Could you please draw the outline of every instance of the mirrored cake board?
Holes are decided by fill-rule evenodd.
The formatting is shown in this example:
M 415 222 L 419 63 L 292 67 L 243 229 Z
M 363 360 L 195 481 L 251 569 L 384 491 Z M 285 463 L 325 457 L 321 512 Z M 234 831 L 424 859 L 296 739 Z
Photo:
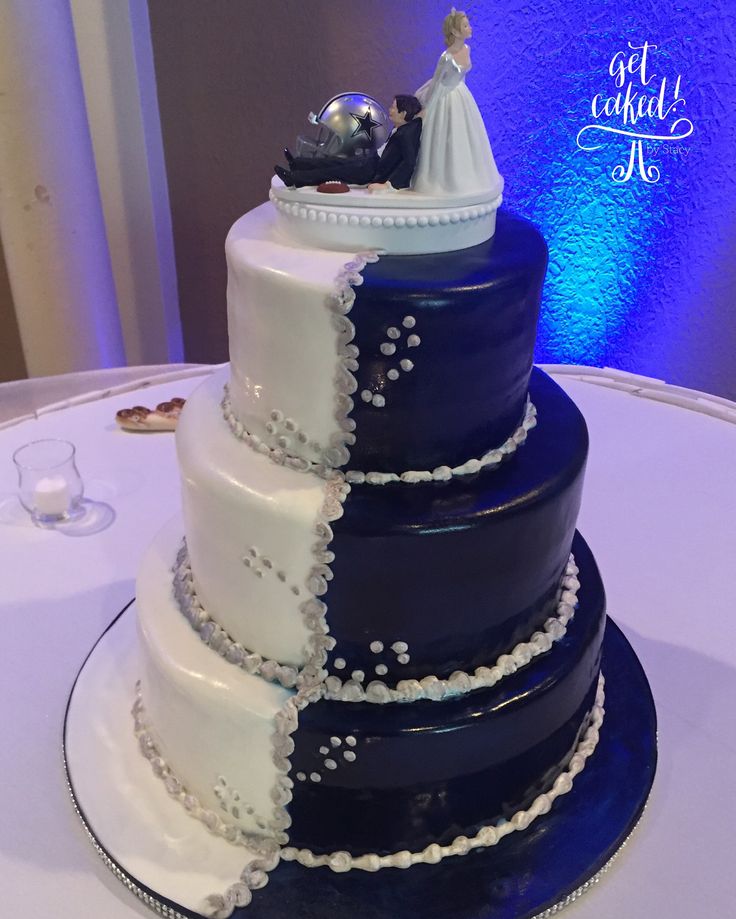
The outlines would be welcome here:
M 603 649 L 603 671 L 606 678 L 606 713 L 597 749 L 575 780 L 571 791 L 557 799 L 551 811 L 523 832 L 508 835 L 497 846 L 446 859 L 435 865 L 417 864 L 409 870 L 385 869 L 374 874 L 356 870 L 343 874 L 281 862 L 247 907 L 234 911 L 234 919 L 457 919 L 534 919 L 553 915 L 598 882 L 627 841 L 643 813 L 656 768 L 656 714 L 649 684 L 633 649 L 609 617 Z M 131 713 L 138 670 L 135 606 L 133 602 L 121 612 L 97 642 L 79 672 L 68 703 L 64 727 L 64 761 L 73 804 L 99 856 L 125 886 L 161 916 L 200 919 L 207 895 L 220 893 L 237 880 L 248 859 L 247 851 L 211 834 L 168 795 L 137 746 Z

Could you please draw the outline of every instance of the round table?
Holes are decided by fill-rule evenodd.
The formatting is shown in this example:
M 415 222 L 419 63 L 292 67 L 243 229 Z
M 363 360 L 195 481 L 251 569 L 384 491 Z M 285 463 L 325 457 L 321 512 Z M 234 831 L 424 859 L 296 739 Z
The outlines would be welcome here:
M 647 811 L 629 845 L 598 886 L 567 909 L 570 919 L 646 919 L 656 914 L 673 919 L 730 915 L 736 898 L 736 874 L 730 865 L 736 800 L 731 784 L 736 768 L 736 610 L 733 598 L 736 563 L 736 404 L 618 371 L 576 367 L 547 367 L 580 407 L 590 427 L 591 446 L 579 527 L 595 554 L 607 589 L 609 611 L 631 641 L 647 673 L 657 703 L 660 753 L 657 778 Z M 106 626 L 133 596 L 136 571 L 147 543 L 179 506 L 179 482 L 172 434 L 127 434 L 115 426 L 115 411 L 137 404 L 154 406 L 175 396 L 186 397 L 212 368 L 192 368 L 100 390 L 99 378 L 90 376 L 87 394 L 0 426 L 0 555 L 3 665 L 0 676 L 4 728 L 0 762 L 2 809 L 0 867 L 5 915 L 66 919 L 85 913 L 113 919 L 153 915 L 108 872 L 87 841 L 68 797 L 61 760 L 61 731 L 67 696 L 83 659 Z M 24 443 L 46 436 L 73 440 L 89 498 L 112 507 L 115 519 L 101 531 L 81 536 L 35 528 L 17 501 L 12 452 Z

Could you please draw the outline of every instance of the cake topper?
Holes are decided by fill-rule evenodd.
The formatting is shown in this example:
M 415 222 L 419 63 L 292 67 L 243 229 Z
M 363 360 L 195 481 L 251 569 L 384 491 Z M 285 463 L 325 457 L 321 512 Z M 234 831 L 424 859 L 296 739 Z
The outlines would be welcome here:
M 288 148 L 284 151 L 289 168 L 275 166 L 274 171 L 284 184 L 291 187 L 316 186 L 328 182 L 341 182 L 354 185 L 367 185 L 371 191 L 383 191 L 406 188 L 410 185 L 420 147 L 420 140 L 422 133 L 422 121 L 418 116 L 422 106 L 415 96 L 399 94 L 393 99 L 388 115 L 394 128 L 380 153 L 373 147 L 360 155 L 356 152 L 333 155 L 292 156 Z M 352 115 L 359 126 L 354 129 L 351 138 L 364 130 L 371 130 L 367 114 L 361 118 Z M 341 147 L 344 151 L 346 146 L 343 141 Z
M 466 43 L 472 36 L 472 28 L 465 12 L 453 8 L 441 25 L 447 48 L 440 57 L 433 77 L 415 92 L 423 107 L 421 116 L 423 121 L 422 143 L 412 183 L 413 189 L 418 193 L 432 195 L 464 194 L 484 190 L 499 194 L 504 184 L 497 170 L 481 114 L 470 91 L 465 84 L 465 76 L 471 67 L 470 50 Z
M 375 98 L 364 93 L 351 92 L 339 94 L 331 98 L 316 115 L 310 111 L 308 122 L 318 128 L 316 136 L 298 135 L 296 146 L 297 157 L 313 157 L 336 156 L 346 157 L 366 155 L 379 149 L 387 140 L 392 128 L 388 111 Z

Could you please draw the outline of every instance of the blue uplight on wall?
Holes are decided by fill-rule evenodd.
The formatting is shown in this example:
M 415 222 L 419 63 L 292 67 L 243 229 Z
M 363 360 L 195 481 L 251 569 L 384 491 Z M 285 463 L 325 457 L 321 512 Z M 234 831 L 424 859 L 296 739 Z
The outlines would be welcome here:
M 536 221 L 548 241 L 550 256 L 536 355 L 537 361 L 613 366 L 736 398 L 736 312 L 733 307 L 736 278 L 736 170 L 733 166 L 736 120 L 729 113 L 726 88 L 736 83 L 736 46 L 726 22 L 694 6 L 645 5 L 626 0 L 591 3 L 575 1 L 532 8 L 507 2 L 504 10 L 467 7 L 474 27 L 473 64 L 467 81 L 483 113 L 498 165 L 506 180 L 505 205 Z M 623 102 L 628 87 L 635 100 L 656 100 L 632 122 L 622 111 L 603 110 L 604 100 L 620 92 Z M 614 130 L 646 134 L 634 151 L 631 174 L 624 180 L 634 139 Z M 583 137 L 583 145 L 601 145 L 595 150 L 581 149 L 576 140 L 583 127 L 597 126 Z M 599 118 L 593 112 L 594 96 L 598 95 Z M 672 139 L 655 140 L 671 131 Z

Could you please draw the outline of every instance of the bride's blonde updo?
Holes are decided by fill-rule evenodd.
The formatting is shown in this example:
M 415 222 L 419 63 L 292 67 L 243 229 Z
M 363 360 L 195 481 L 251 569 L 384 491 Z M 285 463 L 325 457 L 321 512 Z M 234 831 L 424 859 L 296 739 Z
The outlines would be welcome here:
M 446 44 L 448 47 L 452 44 L 456 37 L 453 33 L 455 30 L 459 30 L 462 20 L 467 17 L 465 12 L 453 9 L 445 18 L 443 22 L 442 29 Z

